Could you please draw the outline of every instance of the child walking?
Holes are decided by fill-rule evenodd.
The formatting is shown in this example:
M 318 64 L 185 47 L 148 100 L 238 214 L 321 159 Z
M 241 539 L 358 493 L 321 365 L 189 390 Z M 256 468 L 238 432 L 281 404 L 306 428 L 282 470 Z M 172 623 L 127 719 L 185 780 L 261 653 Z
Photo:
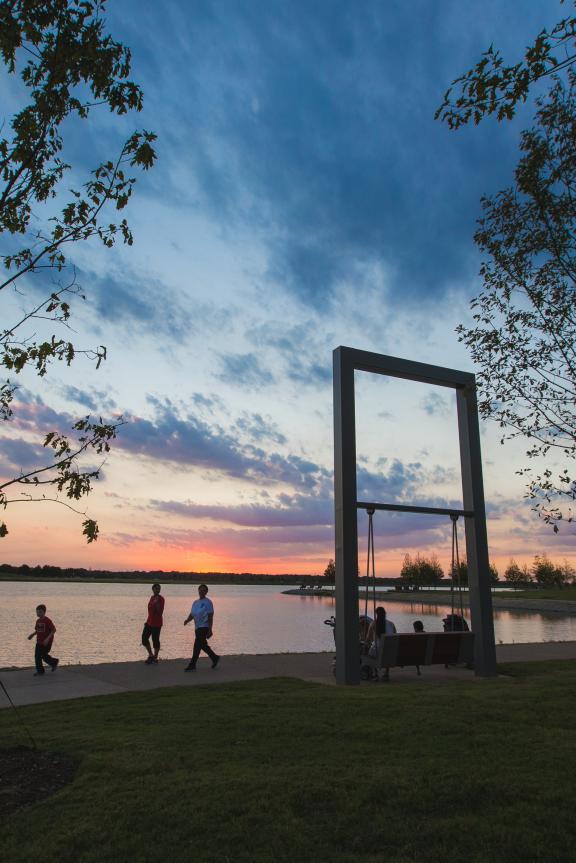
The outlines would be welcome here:
M 59 664 L 59 659 L 54 657 L 50 656 L 50 650 L 52 646 L 56 628 L 51 619 L 46 616 L 46 607 L 43 603 L 36 607 L 37 620 L 35 626 L 35 630 L 28 637 L 28 641 L 36 636 L 35 659 L 36 670 L 33 676 L 39 676 L 45 673 L 43 663 L 49 664 L 53 673 Z

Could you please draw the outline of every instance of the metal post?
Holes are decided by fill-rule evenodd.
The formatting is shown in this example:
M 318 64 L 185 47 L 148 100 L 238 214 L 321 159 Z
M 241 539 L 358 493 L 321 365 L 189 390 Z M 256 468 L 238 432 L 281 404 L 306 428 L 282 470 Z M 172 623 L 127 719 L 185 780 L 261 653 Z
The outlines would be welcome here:
M 496 674 L 496 659 L 492 604 L 482 471 L 480 440 L 475 382 L 456 390 L 464 509 L 473 511 L 473 516 L 465 517 L 465 528 L 471 621 L 475 637 L 475 673 L 480 676 L 492 676 Z
M 358 584 L 357 570 L 358 561 L 357 512 L 355 417 L 354 371 L 352 364 L 344 362 L 343 348 L 337 348 L 333 353 L 334 425 L 335 483 L 335 554 L 336 576 L 335 591 L 336 599 L 336 681 L 340 684 L 360 684 L 360 668 Z

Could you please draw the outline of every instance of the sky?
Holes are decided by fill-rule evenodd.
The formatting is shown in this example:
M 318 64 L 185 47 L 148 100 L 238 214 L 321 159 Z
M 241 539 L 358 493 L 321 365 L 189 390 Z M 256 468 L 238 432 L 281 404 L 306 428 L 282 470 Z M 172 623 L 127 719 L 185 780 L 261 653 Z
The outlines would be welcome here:
M 13 418 L 0 432 L 0 475 L 47 462 L 40 443 L 44 434 L 87 414 L 126 419 L 94 490 L 83 506 L 100 523 L 100 539 L 88 546 L 81 534 L 81 518 L 58 504 L 17 502 L 4 515 L 10 532 L 2 541 L 0 561 L 98 569 L 321 573 L 334 553 L 333 486 L 332 351 L 341 345 L 474 372 L 474 367 L 454 328 L 472 320 L 468 302 L 480 291 L 479 257 L 472 238 L 482 199 L 511 184 L 521 129 L 530 124 L 533 106 L 522 107 L 513 123 L 486 122 L 454 133 L 433 117 L 451 81 L 474 64 L 492 42 L 514 61 L 540 29 L 561 18 L 563 6 L 542 0 L 486 0 L 482 4 L 455 0 L 226 0 L 126 0 L 108 5 L 109 31 L 132 49 L 132 77 L 145 91 L 144 111 L 120 118 L 96 108 L 87 122 L 67 124 L 65 157 L 73 167 L 67 185 L 81 184 L 100 161 L 114 156 L 135 128 L 157 132 L 158 165 L 139 178 L 127 215 L 135 236 L 133 247 L 80 244 L 69 255 L 87 299 L 73 303 L 73 339 L 78 346 L 107 345 L 108 358 L 98 371 L 80 356 L 70 368 L 53 368 L 43 380 L 24 373 Z M 440 506 L 462 504 L 454 393 L 448 390 L 357 373 L 358 499 Z M 526 462 L 521 443 L 501 445 L 498 427 L 481 425 L 490 557 L 502 572 L 510 558 L 529 563 L 536 553 L 574 560 L 574 528 L 556 535 L 531 512 L 518 471 Z M 405 554 L 436 554 L 445 566 L 450 552 L 450 522 L 440 517 L 382 514 L 376 516 L 377 575 L 398 575 Z M 3 300 L 6 320 L 52 283 L 36 281 Z M 17 108 L 22 95 L 17 83 L 2 72 L 3 121 Z M 365 515 L 359 514 L 360 571 L 364 569 Z

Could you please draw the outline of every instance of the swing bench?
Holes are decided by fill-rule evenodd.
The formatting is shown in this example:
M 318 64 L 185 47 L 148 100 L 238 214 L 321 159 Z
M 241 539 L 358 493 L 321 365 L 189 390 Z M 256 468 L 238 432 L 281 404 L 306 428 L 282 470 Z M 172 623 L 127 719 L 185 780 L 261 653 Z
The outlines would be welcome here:
M 474 632 L 457 632 L 402 633 L 381 636 L 379 651 L 376 657 L 362 656 L 362 664 L 373 669 L 387 669 L 401 667 L 416 667 L 418 675 L 421 675 L 420 666 L 441 665 L 447 666 L 461 664 L 471 665 L 474 653 Z
M 451 614 L 447 616 L 448 628 L 445 632 L 425 632 L 382 634 L 378 641 L 378 650 L 376 656 L 363 655 L 361 660 L 362 666 L 372 670 L 386 669 L 386 677 L 390 668 L 403 667 L 416 667 L 417 675 L 421 675 L 420 666 L 441 665 L 447 666 L 464 664 L 471 669 L 474 657 L 474 634 L 466 629 L 461 631 L 457 627 L 458 622 L 465 627 L 457 526 L 459 514 L 453 511 L 448 511 L 452 524 L 451 604 Z M 376 505 L 372 504 L 365 507 L 368 518 L 368 544 L 366 573 L 365 614 L 367 614 L 370 576 L 372 581 L 374 616 L 376 611 L 376 585 L 374 551 L 374 534 L 373 521 Z M 460 614 L 455 614 L 455 587 L 457 591 Z M 377 508 L 389 508 L 385 504 Z

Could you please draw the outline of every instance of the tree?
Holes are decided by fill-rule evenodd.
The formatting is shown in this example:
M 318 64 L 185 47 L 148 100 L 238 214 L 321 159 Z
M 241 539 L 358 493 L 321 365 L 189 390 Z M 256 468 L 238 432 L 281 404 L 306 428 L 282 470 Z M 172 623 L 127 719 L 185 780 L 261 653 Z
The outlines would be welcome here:
M 565 583 L 566 576 L 564 572 L 551 561 L 545 554 L 541 556 L 535 556 L 532 568 L 532 572 L 534 579 L 539 586 L 547 588 L 558 587 L 562 587 Z
M 468 586 L 468 571 L 467 560 L 464 558 L 459 561 L 459 567 L 455 573 L 455 581 L 463 586 Z M 490 580 L 493 585 L 499 581 L 499 576 L 498 571 L 494 564 L 490 562 L 489 567 Z
M 328 582 L 333 583 L 335 582 L 336 574 L 335 561 L 332 559 L 330 559 L 326 567 L 324 572 L 324 576 Z
M 79 353 L 93 361 L 97 369 L 106 357 L 106 347 L 79 350 L 68 340 L 51 333 L 42 341 L 29 330 L 31 326 L 69 327 L 72 298 L 84 298 L 67 255 L 76 243 L 95 238 L 110 249 L 118 238 L 131 246 L 133 239 L 126 219 L 103 221 L 107 204 L 120 214 L 131 197 L 135 179 L 126 172 L 134 168 L 146 170 L 154 164 L 153 132 L 133 132 L 113 159 L 102 160 L 82 187 L 70 190 L 70 199 L 62 204 L 66 191 L 62 185 L 71 167 L 63 159 L 63 123 L 88 120 L 97 105 L 105 105 L 118 116 L 142 108 L 142 91 L 130 78 L 131 53 L 104 31 L 105 0 L 0 0 L 0 50 L 7 75 L 18 75 L 29 100 L 12 118 L 6 138 L 0 136 L 0 233 L 9 239 L 2 261 L 5 273 L 0 279 L 0 291 L 16 290 L 29 304 L 18 320 L 0 332 L 0 364 L 15 376 L 30 367 L 42 378 L 55 360 L 69 366 Z M 74 423 L 72 438 L 58 430 L 48 433 L 43 442 L 48 457 L 46 465 L 0 480 L 0 506 L 4 507 L 21 500 L 55 500 L 69 506 L 58 494 L 75 501 L 88 494 L 102 467 L 84 467 L 79 459 L 86 453 L 104 458 L 123 419 L 107 422 L 87 416 Z M 9 379 L 0 384 L 0 422 L 12 419 L 17 383 Z M 93 519 L 85 518 L 82 529 L 89 543 L 97 538 L 98 526 Z M 45 299 L 34 302 L 39 287 L 32 283 L 41 278 Z M 25 488 L 24 496 L 9 498 L 9 490 Z M 55 492 L 52 498 L 41 492 L 41 486 Z M 0 522 L 0 536 L 6 536 L 7 526 Z
M 529 583 L 531 579 L 531 575 L 525 563 L 521 568 L 513 558 L 504 572 L 504 577 L 505 581 L 517 587 Z
M 535 556 L 532 568 L 532 574 L 537 583 L 543 587 L 562 587 L 569 583 L 574 582 L 576 575 L 576 570 L 565 560 L 562 565 L 558 565 L 551 561 L 545 554 L 541 556 Z
M 574 519 L 570 503 L 576 499 L 576 481 L 571 463 L 576 457 L 576 197 L 576 73 L 572 67 L 575 60 L 576 18 L 561 21 L 549 34 L 542 30 L 522 63 L 504 68 L 500 55 L 491 47 L 477 66 L 453 83 L 460 85 L 460 96 L 454 100 L 450 89 L 437 113 L 455 129 L 473 117 L 476 122 L 496 111 L 499 120 L 512 117 L 517 103 L 525 99 L 534 80 L 552 74 L 547 95 L 536 98 L 535 126 L 522 134 L 514 185 L 492 197 L 482 198 L 483 215 L 474 239 L 485 257 L 480 270 L 484 289 L 472 302 L 474 326 L 456 328 L 478 366 L 479 406 L 482 417 L 495 419 L 503 430 L 501 442 L 519 437 L 528 439 L 527 457 L 535 464 L 518 471 L 528 479 L 526 496 L 532 501 L 534 510 L 557 532 L 560 521 Z M 569 53 L 560 61 L 553 52 L 561 45 Z M 566 70 L 563 78 L 556 73 Z
M 565 559 L 562 564 L 558 568 L 560 572 L 560 577 L 563 584 L 574 583 L 576 580 L 576 569 Z
M 418 553 L 414 559 L 406 553 L 400 575 L 401 579 L 407 583 L 419 586 L 426 586 L 436 584 L 440 582 L 444 574 L 437 557 L 433 554 L 430 559 L 422 557 Z
M 474 67 L 454 80 L 446 92 L 442 103 L 436 112 L 435 118 L 447 123 L 450 129 L 457 129 L 472 119 L 476 125 L 489 115 L 495 114 L 499 121 L 513 119 L 518 103 L 526 101 L 534 82 L 572 67 L 576 61 L 576 18 L 568 17 L 558 22 L 549 33 L 546 29 L 541 30 L 532 44 L 527 47 L 523 60 L 513 65 L 505 65 L 500 52 L 491 45 Z

